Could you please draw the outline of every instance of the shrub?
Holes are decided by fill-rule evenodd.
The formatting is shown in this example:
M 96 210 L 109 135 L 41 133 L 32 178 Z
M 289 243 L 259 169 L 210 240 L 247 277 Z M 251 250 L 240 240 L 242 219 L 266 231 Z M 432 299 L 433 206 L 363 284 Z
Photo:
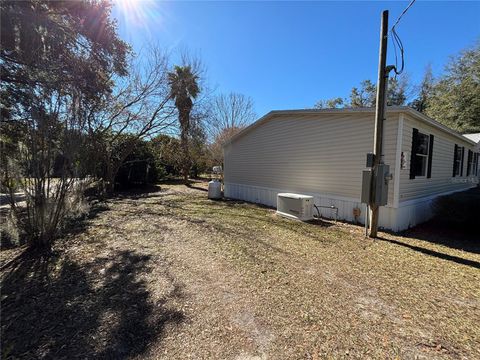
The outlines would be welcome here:
M 142 140 L 137 140 L 134 148 L 130 155 L 124 160 L 115 177 L 115 181 L 117 189 L 127 189 L 139 186 L 156 183 L 159 179 L 159 175 L 163 175 L 158 170 L 156 165 L 154 156 L 147 142 Z
M 435 219 L 443 223 L 461 228 L 469 229 L 473 229 L 479 219 L 480 209 L 480 187 L 479 187 L 463 192 L 456 193 L 439 197 L 433 201 L 433 210 L 435 217 Z

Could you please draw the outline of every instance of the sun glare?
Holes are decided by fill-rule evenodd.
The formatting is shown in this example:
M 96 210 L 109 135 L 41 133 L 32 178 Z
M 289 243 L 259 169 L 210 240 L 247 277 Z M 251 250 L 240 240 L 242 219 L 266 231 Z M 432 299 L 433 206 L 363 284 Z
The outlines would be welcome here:
M 114 4 L 118 9 L 127 27 L 140 27 L 149 30 L 149 25 L 154 24 L 157 26 L 161 21 L 160 2 L 153 0 L 114 0 Z

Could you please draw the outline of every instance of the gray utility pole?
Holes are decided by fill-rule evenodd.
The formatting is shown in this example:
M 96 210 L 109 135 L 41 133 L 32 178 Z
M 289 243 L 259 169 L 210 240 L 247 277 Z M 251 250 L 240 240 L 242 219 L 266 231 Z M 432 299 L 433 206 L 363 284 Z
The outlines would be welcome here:
M 388 74 L 390 69 L 386 68 L 387 47 L 388 37 L 388 10 L 384 10 L 382 14 L 379 57 L 376 103 L 375 123 L 374 144 L 374 154 L 373 173 L 370 204 L 371 214 L 371 223 L 369 236 L 373 238 L 377 237 L 379 210 L 379 205 L 376 205 L 375 196 L 379 196 L 375 190 L 377 180 L 383 181 L 378 178 L 378 165 L 383 163 L 382 155 L 383 130 L 383 126 L 385 118 L 385 114 L 387 99 Z

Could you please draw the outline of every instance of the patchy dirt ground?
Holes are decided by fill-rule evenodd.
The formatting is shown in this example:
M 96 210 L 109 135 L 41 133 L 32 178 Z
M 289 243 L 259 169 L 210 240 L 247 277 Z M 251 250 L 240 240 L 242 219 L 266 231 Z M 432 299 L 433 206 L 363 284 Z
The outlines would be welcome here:
M 158 191 L 140 194 L 125 194 L 95 207 L 83 226 L 72 228 L 66 239 L 57 243 L 53 256 L 32 259 L 20 249 L 2 250 L 2 355 L 6 358 L 103 358 L 242 359 L 399 358 L 480 359 L 480 254 L 477 246 L 448 246 L 455 242 L 438 235 L 438 243 L 409 237 L 432 238 L 432 229 L 412 232 L 406 237 L 381 234 L 382 240 L 364 239 L 362 227 L 333 222 L 299 223 L 276 217 L 273 210 L 236 201 L 208 201 L 204 191 L 179 185 L 165 185 Z

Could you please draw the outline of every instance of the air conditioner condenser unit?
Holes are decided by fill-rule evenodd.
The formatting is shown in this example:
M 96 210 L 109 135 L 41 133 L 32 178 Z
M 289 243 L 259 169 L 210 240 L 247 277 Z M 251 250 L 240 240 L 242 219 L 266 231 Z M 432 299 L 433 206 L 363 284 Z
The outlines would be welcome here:
M 277 213 L 278 215 L 292 219 L 304 221 L 308 221 L 313 219 L 313 205 L 314 201 L 312 196 L 290 193 L 279 193 L 277 196 Z

